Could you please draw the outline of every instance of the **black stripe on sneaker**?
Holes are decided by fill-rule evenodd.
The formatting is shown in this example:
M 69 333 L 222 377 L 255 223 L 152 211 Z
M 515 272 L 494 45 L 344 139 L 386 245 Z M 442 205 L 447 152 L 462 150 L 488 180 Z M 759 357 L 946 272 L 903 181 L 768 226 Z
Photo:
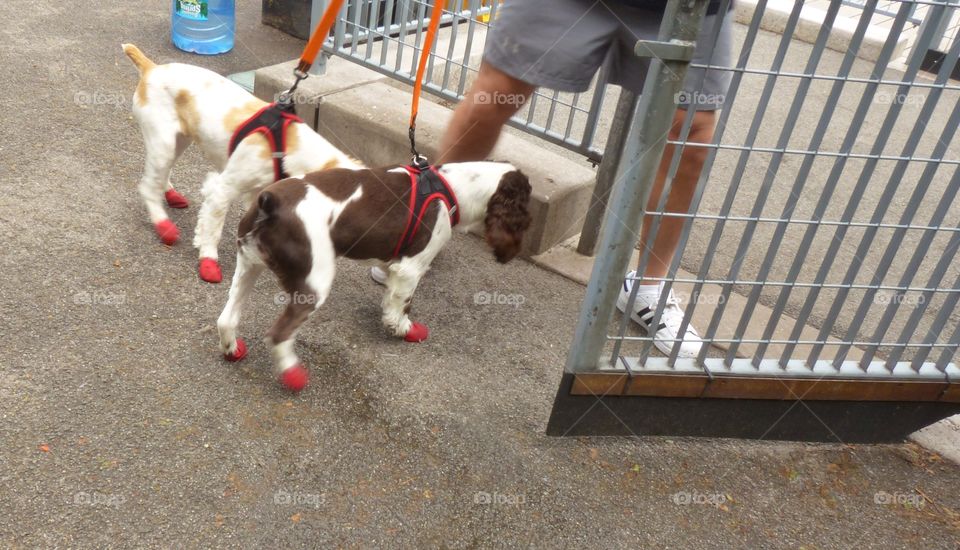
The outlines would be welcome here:
M 649 331 L 650 326 L 655 316 L 655 312 L 650 309 L 648 306 L 637 312 L 637 315 L 640 320 L 642 325 Z M 658 331 L 666 327 L 665 323 L 660 323 L 656 330 Z

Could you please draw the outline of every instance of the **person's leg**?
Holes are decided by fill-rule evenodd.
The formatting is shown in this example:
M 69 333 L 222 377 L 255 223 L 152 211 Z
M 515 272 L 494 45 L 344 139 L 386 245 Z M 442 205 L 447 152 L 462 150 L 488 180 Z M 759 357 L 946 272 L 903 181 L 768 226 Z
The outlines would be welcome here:
M 477 79 L 458 106 L 441 142 L 438 163 L 485 160 L 496 144 L 503 126 L 529 98 L 535 89 L 534 85 L 512 77 L 485 61 L 481 65 Z
M 706 147 L 685 147 L 666 202 L 666 212 L 687 213 L 708 152 Z M 686 219 L 675 217 L 663 217 L 650 253 L 644 276 L 652 278 L 665 278 L 674 254 Z M 708 143 L 712 140 L 716 121 L 716 111 L 695 111 L 687 142 Z M 673 145 L 668 144 L 666 148 L 648 204 L 648 211 L 656 210 L 665 181 L 675 150 Z M 669 136 L 670 140 L 678 140 L 687 111 L 679 108 L 675 113 L 673 124 Z M 648 246 L 648 237 L 653 216 L 645 216 L 640 241 L 640 247 Z M 658 284 L 658 281 L 643 280 L 640 284 Z

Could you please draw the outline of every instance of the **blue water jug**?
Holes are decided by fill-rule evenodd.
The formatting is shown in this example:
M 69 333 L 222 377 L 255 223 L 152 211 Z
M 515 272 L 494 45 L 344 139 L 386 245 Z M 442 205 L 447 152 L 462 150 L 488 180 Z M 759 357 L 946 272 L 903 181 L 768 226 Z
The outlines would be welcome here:
M 206 55 L 220 54 L 230 50 L 234 47 L 235 25 L 235 0 L 173 0 L 173 6 L 171 34 L 174 45 L 181 50 Z

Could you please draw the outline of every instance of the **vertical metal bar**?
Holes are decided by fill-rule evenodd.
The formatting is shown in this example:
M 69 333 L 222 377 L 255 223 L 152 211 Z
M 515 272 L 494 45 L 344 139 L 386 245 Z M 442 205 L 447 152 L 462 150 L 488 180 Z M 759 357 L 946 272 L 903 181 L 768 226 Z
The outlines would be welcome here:
M 544 128 L 548 131 L 552 129 L 552 126 L 555 114 L 557 103 L 559 99 L 560 92 L 557 90 L 555 90 L 553 96 L 550 101 L 550 106 L 548 111 L 547 118 Z
M 953 14 L 953 8 L 946 9 L 944 14 L 936 19 L 932 15 L 933 10 L 931 8 L 936 7 L 943 8 L 943 6 L 928 6 L 926 15 L 918 30 L 918 36 L 922 35 L 932 27 L 932 35 L 940 38 L 934 45 L 936 50 L 940 48 L 947 34 L 947 29 Z M 952 0 L 952 2 L 960 5 L 960 0 Z M 951 2 L 951 0 L 946 0 L 947 2 Z
M 831 2 L 804 71 L 807 76 L 800 79 L 791 105 L 776 145 L 777 150 L 782 150 L 788 147 L 797 121 L 803 109 L 812 80 L 812 76 L 816 72 L 840 7 L 838 1 Z M 755 307 L 763 289 L 763 285 L 754 285 L 751 289 L 739 321 L 734 331 L 733 340 L 727 350 L 725 362 L 729 364 L 736 358 L 739 342 L 745 333 Z M 777 257 L 781 243 L 788 228 L 788 222 L 782 222 L 777 224 L 756 278 L 757 281 L 765 281 Z M 778 151 L 771 156 L 754 208 L 754 213 L 759 215 L 762 211 L 767 194 L 772 187 L 781 165 L 784 154 Z M 795 181 L 782 210 L 781 219 L 789 219 L 796 207 L 807 180 L 799 178 Z M 748 222 L 741 237 L 735 258 L 742 258 L 751 244 L 757 222 Z M 731 268 L 730 281 L 735 280 L 738 274 Z M 733 285 L 725 285 L 726 298 Z M 718 309 L 724 309 L 725 299 L 718 304 Z
M 874 143 L 861 171 L 856 187 L 866 189 L 878 162 L 878 156 L 882 154 L 890 134 L 896 123 L 903 106 L 902 102 L 892 102 Z M 843 280 L 844 286 L 853 284 L 863 258 L 866 254 L 876 232 L 877 227 L 867 227 Z M 829 338 L 833 325 L 845 303 L 850 290 L 849 286 L 839 287 L 830 310 L 820 328 L 818 340 L 825 341 Z M 871 218 L 871 223 L 880 223 L 892 199 L 895 195 L 900 182 L 891 180 L 885 187 Z M 903 3 L 883 49 L 892 52 L 909 12 L 909 5 Z M 914 79 L 919 68 L 922 55 L 913 55 L 903 80 L 910 82 Z M 849 222 L 855 213 L 859 202 L 859 193 L 855 192 L 850 197 L 845 215 L 850 214 L 842 220 Z M 869 102 L 864 107 L 868 111 L 877 89 L 877 85 L 867 85 L 862 101 Z M 815 364 L 823 348 L 823 344 L 814 344 L 808 357 L 809 365 Z M 823 258 L 823 263 L 828 273 L 837 255 L 835 251 Z M 845 357 L 848 345 L 840 345 L 836 359 Z M 898 93 L 907 93 L 912 83 L 898 86 Z M 863 119 L 858 119 L 856 128 L 852 124 L 850 129 L 859 132 Z M 835 238 L 831 245 L 839 248 L 842 239 Z M 847 226 L 839 226 L 838 233 L 846 234 Z M 875 73 L 876 78 L 881 78 L 883 74 L 882 68 Z M 816 293 L 818 289 L 812 289 L 811 294 Z M 885 59 L 883 69 L 889 60 Z M 835 365 L 841 364 L 835 360 Z
M 449 45 L 441 83 L 441 88 L 445 90 L 448 88 L 451 67 L 453 64 L 453 60 L 459 25 L 460 10 L 453 10 L 451 17 L 450 41 Z
M 394 18 L 395 4 L 395 0 L 386 0 L 384 15 L 383 30 L 381 34 L 381 50 L 379 63 L 381 67 L 386 67 L 387 61 L 387 55 L 390 43 Z
M 580 144 L 587 148 L 592 143 L 601 109 L 604 95 L 606 90 L 608 76 L 608 72 L 605 65 L 599 72 L 595 89 L 590 108 L 588 112 Z
M 577 112 L 579 104 L 579 100 L 581 95 L 580 93 L 575 93 L 571 101 L 570 108 L 570 113 L 567 122 L 566 128 L 564 134 L 564 141 L 570 137 Z
M 381 0 L 372 0 L 370 5 L 366 34 L 366 50 L 364 60 L 369 61 L 373 53 L 374 31 L 378 26 L 377 21 Z
M 849 74 L 857 58 L 856 54 L 869 27 L 872 14 L 877 2 L 873 0 L 867 2 L 849 45 L 847 52 L 836 74 L 842 78 L 834 81 L 827 99 L 824 103 L 825 107 L 807 149 L 816 152 L 820 147 L 826 133 L 833 122 L 833 116 L 846 83 L 842 77 Z M 792 287 L 782 287 L 772 312 L 760 340 L 767 341 L 772 338 L 792 291 Z M 819 220 L 825 212 L 839 180 L 831 177 L 828 181 L 814 210 L 812 219 Z M 795 180 L 806 180 L 816 159 L 815 153 L 805 155 Z M 806 261 L 805 257 L 798 256 L 794 260 L 785 280 L 796 281 Z M 806 229 L 799 250 L 808 250 L 819 228 L 819 224 L 811 224 Z M 767 348 L 767 343 L 760 343 L 753 357 L 753 364 L 758 365 Z M 789 351 L 783 356 L 787 358 L 794 345 L 789 344 L 785 348 Z M 780 366 L 786 366 L 786 359 L 781 358 Z M 803 323 L 797 323 L 796 327 L 803 328 Z M 794 334 L 799 336 L 799 330 Z
M 415 78 L 419 56 L 430 54 L 422 50 L 424 27 L 428 23 L 425 21 L 426 13 L 426 0 L 417 1 L 418 10 L 417 15 L 417 26 L 414 44 L 414 55 L 412 56 L 410 69 L 409 73 L 413 79 Z M 441 0 L 433 0 L 436 1 L 443 1 Z
M 672 123 L 674 95 L 678 92 L 688 63 L 683 61 L 664 61 L 652 59 L 635 121 L 628 138 L 624 158 L 629 163 L 625 180 L 615 191 L 616 198 L 607 214 L 608 222 L 602 238 L 603 253 L 599 255 L 594 265 L 577 325 L 573 342 L 566 366 L 568 373 L 596 370 L 606 337 L 607 325 L 612 317 L 623 274 L 629 262 L 635 237 L 642 223 L 643 213 L 655 180 L 658 166 L 665 147 L 665 137 Z M 660 39 L 694 40 L 706 7 L 706 0 L 672 0 L 667 5 L 659 33 Z
M 346 19 L 346 15 L 349 3 L 345 2 L 342 6 L 335 23 L 334 36 L 334 49 L 339 52 L 344 46 Z M 325 0 L 322 2 L 326 4 Z
M 411 12 L 410 7 L 410 0 L 399 0 L 400 28 L 398 38 L 396 63 L 394 71 L 398 73 L 402 70 L 403 60 L 403 53 L 406 46 L 407 27 Z
M 477 19 L 480 6 L 480 0 L 470 0 L 470 13 L 468 25 L 467 36 L 463 57 L 460 77 L 457 88 L 457 94 L 462 96 L 465 90 L 471 55 L 474 35 L 477 24 Z
M 351 41 L 350 55 L 355 57 L 360 37 L 360 24 L 362 9 L 362 4 L 363 0 L 352 0 L 351 4 L 352 4 L 354 11 L 352 19 L 352 28 L 353 26 Z
M 728 216 L 732 208 L 751 153 L 762 125 L 762 121 L 771 99 L 779 72 L 784 61 L 800 16 L 802 3 L 796 3 L 785 25 L 782 38 L 771 65 L 773 73 L 767 76 L 754 117 L 745 140 L 746 149 L 741 152 L 730 183 L 720 214 L 724 218 Z M 716 223 L 701 266 L 699 279 L 705 279 L 725 226 L 726 219 L 722 219 Z M 716 332 L 720 320 L 715 311 L 707 332 L 708 337 Z M 697 304 L 694 300 L 686 306 L 685 319 L 692 316 Z M 698 364 L 703 364 L 709 346 L 703 346 L 697 360 Z M 692 295 L 699 296 L 703 285 L 698 282 Z M 674 344 L 670 360 L 675 360 L 674 355 L 679 352 L 679 346 Z M 649 353 L 650 345 L 645 343 L 641 358 L 645 357 L 644 352 Z
M 586 215 L 577 248 L 578 254 L 593 256 L 600 232 L 601 224 L 611 189 L 615 180 L 619 180 L 622 174 L 618 172 L 618 168 L 623 167 L 621 156 L 626 138 L 628 128 L 627 123 L 631 118 L 637 102 L 637 95 L 625 87 L 621 92 L 612 121 L 602 160 L 597 171 L 596 181 L 592 196 L 592 203 Z

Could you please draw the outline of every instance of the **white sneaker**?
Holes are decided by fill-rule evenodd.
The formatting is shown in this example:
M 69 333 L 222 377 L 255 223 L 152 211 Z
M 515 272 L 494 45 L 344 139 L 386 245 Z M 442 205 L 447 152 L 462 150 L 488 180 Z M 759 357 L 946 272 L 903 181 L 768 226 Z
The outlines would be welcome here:
M 693 358 L 699 356 L 703 342 L 696 330 L 689 323 L 681 342 L 676 342 L 677 337 L 684 313 L 671 287 L 662 313 L 659 326 L 654 335 L 654 345 L 663 353 L 669 356 L 675 343 L 679 343 L 678 358 Z M 630 318 L 642 327 L 650 335 L 650 324 L 653 320 L 663 286 L 662 281 L 658 286 L 642 285 L 638 292 Z M 635 270 L 626 275 L 617 302 L 617 307 L 621 312 L 625 312 L 636 274 Z
M 370 276 L 373 281 L 381 285 L 385 285 L 388 277 L 388 274 L 386 270 L 379 266 L 373 266 L 370 270 Z

